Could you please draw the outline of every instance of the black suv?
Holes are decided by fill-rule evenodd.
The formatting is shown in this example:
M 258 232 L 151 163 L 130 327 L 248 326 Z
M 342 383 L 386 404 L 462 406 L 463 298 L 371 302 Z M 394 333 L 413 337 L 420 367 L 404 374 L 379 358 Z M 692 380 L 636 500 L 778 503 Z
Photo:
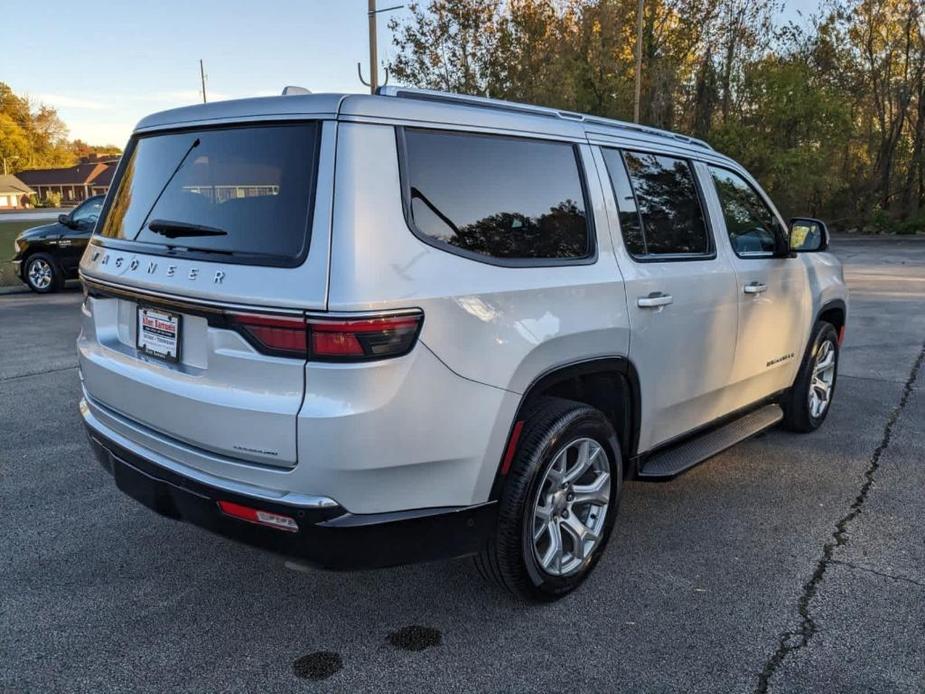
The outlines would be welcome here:
M 44 293 L 55 291 L 61 288 L 65 280 L 77 278 L 80 258 L 89 241 L 103 205 L 104 195 L 89 198 L 69 213 L 59 215 L 57 222 L 25 230 L 15 239 L 16 252 L 13 262 L 15 272 L 34 292 Z

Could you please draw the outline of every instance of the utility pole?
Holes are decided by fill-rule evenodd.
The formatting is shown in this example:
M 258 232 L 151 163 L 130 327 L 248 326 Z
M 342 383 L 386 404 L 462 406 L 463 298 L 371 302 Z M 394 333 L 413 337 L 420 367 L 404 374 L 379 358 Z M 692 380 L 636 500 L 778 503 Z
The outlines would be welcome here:
M 18 154 L 11 157 L 3 157 L 3 175 L 6 176 L 9 172 L 6 163 L 9 161 L 15 161 L 22 158 Z
M 405 5 L 397 5 L 381 9 L 377 9 L 376 4 L 376 0 L 368 0 L 368 21 L 369 43 L 369 66 L 370 78 L 369 82 L 363 79 L 361 67 L 361 62 L 357 63 L 358 76 L 362 84 L 369 86 L 371 94 L 375 94 L 379 85 L 378 80 L 377 35 L 377 14 L 384 13 L 403 8 Z M 384 84 L 387 84 L 389 75 L 387 67 L 385 70 L 385 80 Z
M 639 124 L 640 118 L 641 83 L 642 61 L 643 33 L 643 24 L 644 0 L 639 0 L 637 11 L 637 38 L 636 43 L 635 86 L 634 109 L 634 122 Z
M 3 174 L 5 175 L 9 174 L 8 169 L 7 161 L 12 162 L 17 160 L 21 158 L 20 156 L 16 155 L 17 156 L 5 157 L 3 159 Z
M 203 59 L 199 59 L 200 67 L 201 85 L 202 91 L 202 95 L 203 103 L 207 103 L 206 90 L 206 77 L 204 71 Z
M 368 20 L 369 42 L 369 79 L 370 93 L 374 95 L 378 87 L 378 70 L 377 47 L 377 15 L 376 0 L 368 0 Z

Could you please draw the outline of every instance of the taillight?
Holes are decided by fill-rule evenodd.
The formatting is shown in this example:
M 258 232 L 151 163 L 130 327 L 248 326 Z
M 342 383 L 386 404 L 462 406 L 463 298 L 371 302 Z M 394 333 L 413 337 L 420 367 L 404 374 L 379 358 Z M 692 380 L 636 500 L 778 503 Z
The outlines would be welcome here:
M 227 313 L 226 318 L 230 326 L 245 336 L 252 345 L 263 353 L 278 356 L 295 357 L 318 361 L 366 361 L 401 356 L 411 351 L 418 337 L 423 321 L 423 315 L 420 311 L 378 315 L 373 317 L 330 317 L 324 316 L 294 317 L 246 313 Z
M 233 327 L 241 331 L 260 352 L 277 356 L 305 357 L 307 345 L 306 323 L 304 317 L 289 317 L 242 313 L 228 313 L 227 317 Z
M 338 318 L 318 318 L 312 317 L 308 319 L 310 342 L 310 359 L 329 361 L 345 361 L 372 360 L 400 356 L 409 353 L 416 341 L 423 321 L 423 313 L 388 315 L 360 319 Z

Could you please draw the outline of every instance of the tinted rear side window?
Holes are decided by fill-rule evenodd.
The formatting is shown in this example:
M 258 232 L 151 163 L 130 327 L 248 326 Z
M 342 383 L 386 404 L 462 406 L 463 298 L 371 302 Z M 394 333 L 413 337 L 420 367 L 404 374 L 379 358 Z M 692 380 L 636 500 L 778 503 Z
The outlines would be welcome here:
M 413 228 L 426 241 L 453 249 L 498 259 L 578 259 L 590 257 L 593 249 L 576 149 L 569 143 L 413 129 L 404 129 L 404 170 L 407 204 Z
M 606 167 L 611 180 L 618 207 L 621 231 L 628 251 L 635 256 L 642 256 L 646 254 L 645 238 L 643 234 L 642 225 L 634 194 L 622 156 L 619 150 L 606 148 L 602 150 Z
M 623 156 L 633 192 L 633 204 L 638 215 L 638 222 L 629 221 L 630 234 L 626 234 L 628 250 L 637 256 L 640 243 L 633 236 L 637 222 L 642 231 L 642 242 L 647 256 L 668 255 L 708 255 L 712 251 L 698 189 L 690 163 L 686 160 L 658 154 L 624 151 Z M 619 179 L 620 169 L 614 160 L 621 154 L 614 150 L 604 150 L 606 161 L 609 156 L 612 163 L 608 164 L 621 214 L 621 223 L 625 216 L 631 221 L 634 211 L 629 203 L 628 193 L 621 192 Z
M 242 262 L 293 265 L 304 259 L 307 249 L 320 127 L 315 123 L 304 124 L 229 128 L 168 133 L 141 137 L 132 143 L 117 189 L 99 231 L 101 236 L 167 247 L 177 254 L 203 252 L 233 257 Z

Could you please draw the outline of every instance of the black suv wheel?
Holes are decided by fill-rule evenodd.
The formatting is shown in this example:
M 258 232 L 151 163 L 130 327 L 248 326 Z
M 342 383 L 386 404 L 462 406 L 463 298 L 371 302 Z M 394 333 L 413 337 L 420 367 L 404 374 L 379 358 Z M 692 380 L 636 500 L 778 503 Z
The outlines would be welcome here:
M 481 573 L 517 595 L 532 600 L 555 600 L 579 586 L 600 559 L 613 527 L 622 490 L 622 465 L 617 438 L 610 423 L 601 412 L 584 404 L 553 398 L 543 398 L 526 419 L 516 454 L 502 493 L 496 533 L 476 561 Z
M 835 390 L 839 355 L 838 335 L 834 326 L 827 322 L 820 321 L 815 326 L 796 379 L 793 386 L 784 398 L 782 403 L 785 415 L 783 423 L 786 428 L 798 432 L 805 433 L 813 431 L 821 425 L 827 416 Z

